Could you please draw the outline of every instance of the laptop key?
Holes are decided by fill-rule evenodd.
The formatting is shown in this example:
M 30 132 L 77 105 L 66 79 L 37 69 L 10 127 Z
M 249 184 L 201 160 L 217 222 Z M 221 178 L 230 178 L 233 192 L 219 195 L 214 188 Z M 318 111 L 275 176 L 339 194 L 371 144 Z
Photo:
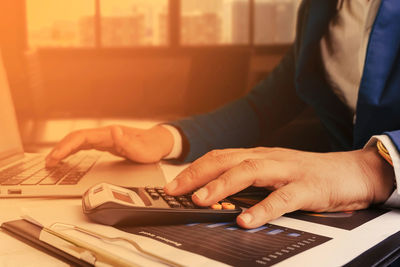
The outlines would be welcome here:
M 64 176 L 66 174 L 64 174 L 57 176 L 52 174 L 52 175 L 46 178 L 39 183 L 41 185 L 54 185 L 58 183 Z
M 28 178 L 25 177 L 16 177 L 12 178 L 0 184 L 3 185 L 17 185 L 21 183 L 22 182 Z
M 70 185 L 77 184 L 86 173 L 87 172 L 79 171 L 77 172 L 73 172 L 67 175 L 60 183 L 60 185 Z
M 44 175 L 34 175 L 30 177 L 21 183 L 21 185 L 35 185 L 37 184 L 48 176 L 49 175 L 42 176 Z
M 44 185 L 53 185 L 57 184 L 70 185 L 77 184 L 81 179 L 93 165 L 97 161 L 98 157 L 76 155 L 71 157 L 68 161 L 61 163 L 56 167 L 52 168 L 45 168 L 43 158 L 40 157 L 30 158 L 25 161 L 20 162 L 4 170 L 0 171 L 0 185 L 38 185 L 36 184 Z
M 0 184 L 2 184 L 6 182 L 9 183 L 8 180 L 18 175 L 24 174 L 25 178 L 25 179 L 31 175 L 38 170 L 37 165 L 38 167 L 40 162 L 38 161 L 39 157 L 34 157 L 18 163 L 1 171 L 0 172 Z M 33 168 L 31 172 L 27 171 L 31 168 Z M 16 180 L 12 182 L 13 186 L 16 181 Z

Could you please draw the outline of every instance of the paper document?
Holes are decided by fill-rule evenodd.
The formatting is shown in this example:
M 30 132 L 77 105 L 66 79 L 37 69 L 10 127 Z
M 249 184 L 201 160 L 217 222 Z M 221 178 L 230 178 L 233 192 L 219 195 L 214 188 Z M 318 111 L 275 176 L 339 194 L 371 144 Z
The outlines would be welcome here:
M 266 266 L 274 264 L 278 266 L 339 266 L 347 263 L 362 253 L 396 232 L 400 229 L 400 212 L 387 210 L 359 211 L 343 213 L 313 214 L 302 212 L 289 215 L 273 221 L 263 227 L 251 230 L 239 229 L 234 223 L 206 224 L 195 224 L 175 226 L 122 227 L 122 231 L 112 227 L 91 223 L 82 213 L 80 204 L 66 206 L 61 210 L 54 208 L 45 212 L 37 208 L 31 208 L 24 212 L 42 224 L 48 227 L 57 222 L 72 224 L 112 237 L 120 236 L 135 240 L 145 249 L 183 265 L 194 266 L 224 266 L 228 265 L 243 266 L 249 266 L 249 260 L 252 266 Z M 104 242 L 70 230 L 70 235 L 107 250 L 124 259 L 143 266 L 164 266 L 159 262 L 155 262 L 126 244 L 104 244 Z

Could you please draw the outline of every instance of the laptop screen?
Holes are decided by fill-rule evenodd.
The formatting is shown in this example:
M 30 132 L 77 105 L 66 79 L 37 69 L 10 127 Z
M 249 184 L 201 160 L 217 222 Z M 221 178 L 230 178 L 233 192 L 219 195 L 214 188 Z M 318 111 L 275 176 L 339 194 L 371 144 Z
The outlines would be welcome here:
M 0 50 L 0 161 L 12 156 L 23 152 L 23 150 L 20 136 L 17 123 L 15 111 L 10 92 L 10 90 L 4 65 Z

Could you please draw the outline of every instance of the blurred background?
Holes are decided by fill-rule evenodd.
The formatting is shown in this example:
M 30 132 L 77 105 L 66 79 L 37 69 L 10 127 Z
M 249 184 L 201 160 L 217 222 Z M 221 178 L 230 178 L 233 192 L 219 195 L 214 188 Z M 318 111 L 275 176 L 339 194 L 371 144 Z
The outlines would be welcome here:
M 243 95 L 271 71 L 288 49 L 294 38 L 296 14 L 300 0 L 0 0 L 0 44 L 25 144 L 54 142 L 68 131 L 75 128 L 93 127 L 115 121 L 165 121 L 212 110 Z

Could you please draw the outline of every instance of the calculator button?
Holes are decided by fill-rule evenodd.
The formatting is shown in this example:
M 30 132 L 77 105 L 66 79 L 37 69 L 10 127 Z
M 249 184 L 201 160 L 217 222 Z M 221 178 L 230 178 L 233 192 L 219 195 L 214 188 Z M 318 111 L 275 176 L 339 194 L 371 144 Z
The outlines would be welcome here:
M 177 199 L 177 200 L 181 202 L 188 201 L 188 198 L 184 196 L 179 196 L 175 198 Z
M 155 193 L 157 192 L 153 189 L 147 189 L 146 191 L 149 193 Z
M 187 208 L 195 208 L 194 204 L 188 201 L 182 201 L 183 206 L 185 206 Z
M 174 197 L 170 196 L 166 196 L 163 198 L 167 201 L 176 201 Z
M 212 205 L 211 204 L 211 209 L 216 210 L 221 210 L 222 209 L 222 205 L 217 203 Z
M 173 208 L 178 208 L 182 206 L 177 202 L 175 201 L 168 201 L 168 205 Z
M 146 192 L 148 190 L 154 189 L 154 188 L 150 186 L 146 186 L 145 188 Z
M 163 193 L 159 193 L 160 196 L 165 197 L 167 196 L 166 193 L 162 192 Z
M 222 204 L 222 208 L 225 210 L 233 210 L 235 209 L 235 205 L 231 203 L 227 202 L 223 202 Z
M 156 200 L 160 198 L 160 197 L 157 193 L 153 192 L 155 193 L 150 193 L 150 197 L 151 196 L 153 200 Z
M 154 188 L 158 191 L 163 191 L 163 187 L 156 187 Z

